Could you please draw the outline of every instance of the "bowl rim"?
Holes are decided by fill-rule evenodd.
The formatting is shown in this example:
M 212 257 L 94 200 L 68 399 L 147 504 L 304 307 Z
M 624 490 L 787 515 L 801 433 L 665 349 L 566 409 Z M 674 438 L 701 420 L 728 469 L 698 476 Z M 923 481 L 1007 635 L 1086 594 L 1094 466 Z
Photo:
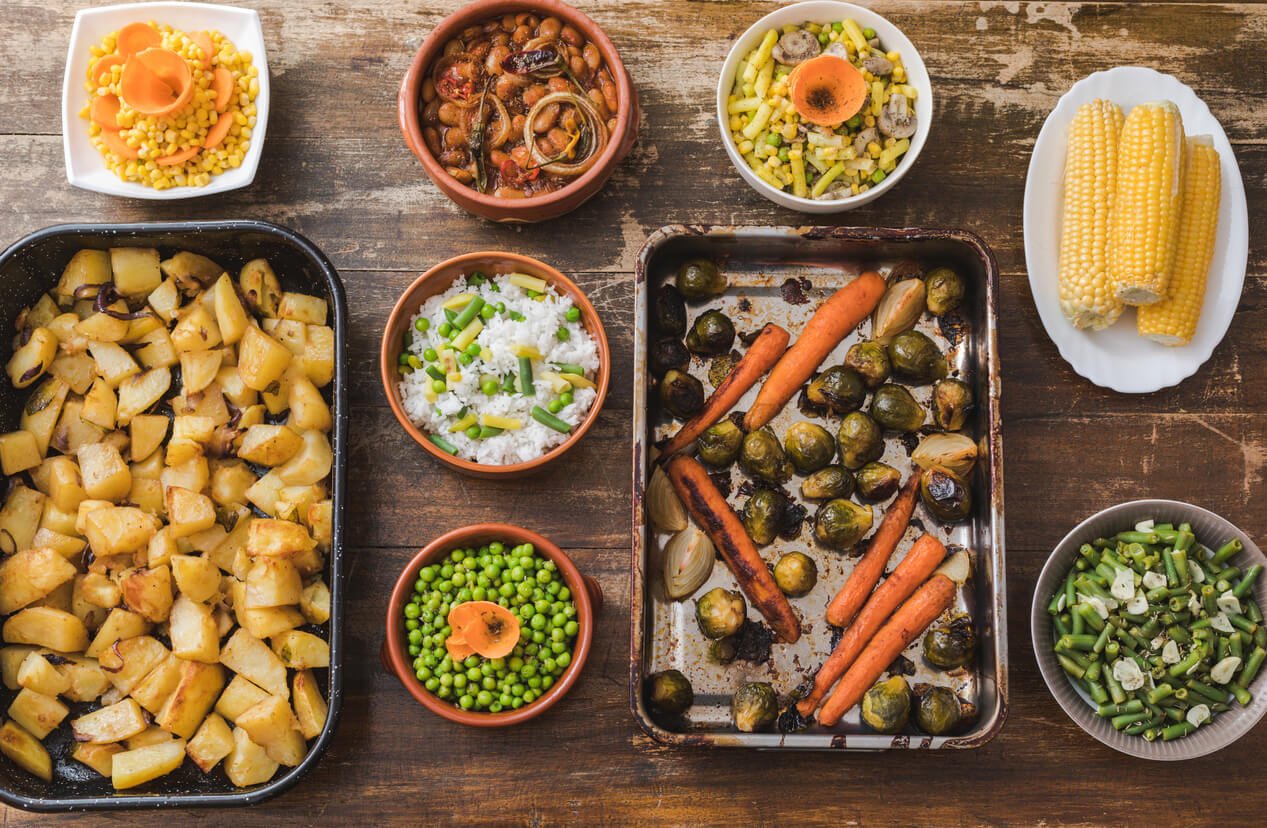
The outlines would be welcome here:
M 380 349 L 380 372 L 385 394 L 397 421 L 414 440 L 431 455 L 459 471 L 480 476 L 513 476 L 534 471 L 559 458 L 579 442 L 596 422 L 605 402 L 610 384 L 611 365 L 609 344 L 601 318 L 588 297 L 576 283 L 555 268 L 533 257 L 521 254 L 492 250 L 485 250 L 466 253 L 441 261 L 424 272 L 403 291 L 393 307 L 384 328 Z M 405 415 L 398 391 L 395 366 L 400 349 L 398 329 L 401 321 L 416 313 L 421 303 L 414 304 L 411 298 L 420 288 L 449 268 L 462 267 L 489 259 L 510 260 L 546 278 L 549 283 L 561 285 L 582 311 L 582 322 L 591 313 L 596 323 L 592 329 L 586 325 L 587 332 L 596 342 L 600 364 L 597 396 L 582 421 L 566 440 L 540 456 L 528 461 L 503 465 L 482 464 L 444 453 L 428 439 L 426 434 Z
M 919 50 L 901 28 L 877 11 L 841 0 L 805 0 L 777 8 L 757 20 L 738 36 L 727 53 L 718 77 L 716 92 L 716 116 L 722 143 L 732 164 L 745 182 L 760 194 L 781 206 L 804 212 L 821 214 L 846 211 L 866 204 L 884 194 L 901 180 L 918 159 L 931 132 L 931 120 L 934 113 L 932 81 Z M 828 201 L 802 197 L 774 187 L 752 173 L 740 155 L 729 133 L 726 101 L 730 86 L 728 82 L 744 52 L 751 48 L 750 40 L 763 30 L 774 26 L 772 18 L 785 18 L 802 9 L 808 22 L 815 22 L 830 8 L 855 18 L 866 18 L 871 26 L 877 21 L 891 28 L 898 39 L 906 42 L 900 45 L 905 65 L 918 67 L 925 78 L 917 82 L 908 78 L 907 83 L 918 87 L 921 101 L 926 100 L 930 116 L 922 120 L 901 165 L 883 181 L 866 192 Z
M 386 634 L 382 656 L 385 667 L 389 667 L 412 697 L 433 713 L 456 723 L 478 727 L 503 727 L 518 724 L 538 716 L 557 704 L 576 682 L 586 662 L 592 645 L 594 621 L 601 596 L 594 581 L 583 574 L 562 548 L 540 534 L 512 524 L 494 522 L 468 525 L 441 534 L 421 549 L 402 570 L 392 590 L 386 609 Z M 556 682 L 538 698 L 518 709 L 497 713 L 467 711 L 436 696 L 427 690 L 408 668 L 405 644 L 403 608 L 416 578 L 413 573 L 422 566 L 462 545 L 481 543 L 488 539 L 510 540 L 516 543 L 532 543 L 536 552 L 553 561 L 565 578 L 577 609 L 577 619 L 580 624 L 570 663 Z
M 1195 515 L 1220 525 L 1243 542 L 1244 550 L 1239 554 L 1267 564 L 1267 557 L 1246 533 L 1230 521 L 1209 509 L 1182 501 L 1159 498 L 1148 498 L 1124 502 L 1101 510 L 1083 519 L 1060 540 L 1046 560 L 1035 583 L 1030 616 L 1030 636 L 1033 655 L 1049 693 L 1069 718 L 1085 732 L 1109 748 L 1134 757 L 1155 761 L 1181 761 L 1209 755 L 1230 746 L 1254 728 L 1267 712 L 1267 703 L 1258 703 L 1258 709 L 1234 707 L 1218 718 L 1227 723 L 1214 742 L 1199 746 L 1193 745 L 1172 755 L 1162 755 L 1158 749 L 1163 743 L 1151 743 L 1141 738 L 1130 737 L 1130 742 L 1121 745 L 1110 741 L 1088 724 L 1100 721 L 1083 697 L 1081 691 L 1073 685 L 1040 640 L 1040 626 L 1048 622 L 1047 603 L 1049 593 L 1055 581 L 1072 562 L 1080 545 L 1088 540 L 1088 526 L 1097 521 L 1125 514 L 1156 516 L 1160 513 Z M 1072 701 L 1055 692 L 1054 682 L 1063 682 L 1073 690 Z M 1254 679 L 1256 703 L 1262 691 L 1261 685 L 1267 673 L 1261 673 Z M 1123 517 L 1121 523 L 1135 525 L 1127 518 Z M 1186 739 L 1164 745 L 1182 745 Z
M 636 108 L 636 94 L 630 77 L 613 42 L 602 27 L 582 11 L 560 0 L 474 0 L 445 17 L 427 36 L 415 54 L 402 80 L 397 99 L 399 124 L 406 143 L 435 185 L 460 207 L 463 199 L 506 218 L 531 220 L 528 216 L 559 205 L 596 181 L 599 187 L 620 162 L 623 139 Z M 452 178 L 432 155 L 424 140 L 416 103 L 425 73 L 445 43 L 461 29 L 477 20 L 516 10 L 546 11 L 581 29 L 586 38 L 598 47 L 617 87 L 619 98 L 616 124 L 601 155 L 591 168 L 567 185 L 543 195 L 517 200 L 501 198 L 472 189 Z
M 63 156 L 67 182 L 73 187 L 116 197 L 158 201 L 176 201 L 214 195 L 244 188 L 252 184 L 258 171 L 266 138 L 270 106 L 270 88 L 266 46 L 261 19 L 255 9 L 222 4 L 160 0 L 156 2 L 129 3 L 79 9 L 76 13 L 68 42 L 60 105 Z M 260 89 L 255 101 L 256 125 L 253 129 L 250 146 L 241 166 L 216 176 L 204 187 L 176 187 L 160 190 L 111 177 L 103 183 L 94 183 L 90 177 L 107 171 L 99 153 L 89 145 L 92 155 L 90 160 L 77 162 L 72 133 L 83 125 L 72 97 L 82 89 L 82 78 L 72 75 L 78 56 L 87 53 L 84 28 L 89 20 L 131 17 L 164 23 L 163 15 L 174 13 L 184 16 L 205 16 L 210 27 L 221 27 L 229 20 L 241 21 L 247 28 L 249 44 L 235 43 L 238 47 L 252 52 L 253 65 L 257 67 Z M 87 162 L 93 169 L 80 169 Z

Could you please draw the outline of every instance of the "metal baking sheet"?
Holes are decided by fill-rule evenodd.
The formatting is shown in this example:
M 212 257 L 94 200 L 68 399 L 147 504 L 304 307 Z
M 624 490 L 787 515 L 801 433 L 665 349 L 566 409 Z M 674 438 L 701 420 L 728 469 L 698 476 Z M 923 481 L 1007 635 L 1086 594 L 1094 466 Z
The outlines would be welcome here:
M 770 748 L 868 750 L 911 748 L 972 748 L 989 741 L 1000 730 L 1008 709 L 1000 390 L 996 329 L 997 265 L 989 248 L 976 235 L 960 230 L 818 227 L 671 226 L 653 233 L 640 252 L 636 274 L 636 298 L 630 704 L 638 724 L 656 740 L 668 744 Z M 732 318 L 741 336 L 776 321 L 795 337 L 822 300 L 866 268 L 888 275 L 895 265 L 952 266 L 964 276 L 969 288 L 959 312 L 941 320 L 924 315 L 917 328 L 932 337 L 948 355 L 952 373 L 972 385 L 976 407 L 965 432 L 977 440 L 982 453 L 973 474 L 974 509 L 970 520 L 951 526 L 940 524 L 918 504 L 912 524 L 889 565 L 890 572 L 923 530 L 972 553 L 973 577 L 959 592 L 957 607 L 972 614 L 978 635 L 977 663 L 949 672 L 938 671 L 923 661 L 919 639 L 904 653 L 915 670 L 908 682 L 947 685 L 975 709 L 975 718 L 954 736 L 930 737 L 911 727 L 897 735 L 877 734 L 861 724 L 855 707 L 832 729 L 815 724 L 794 732 L 741 733 L 731 725 L 730 696 L 745 681 L 770 681 L 784 706 L 800 696 L 836 640 L 822 613 L 853 567 L 863 546 L 850 555 L 818 546 L 808 523 L 795 541 L 777 540 L 760 551 L 770 566 L 785 552 L 799 550 L 811 555 L 819 566 L 819 583 L 807 596 L 790 601 L 802 621 L 802 638 L 794 645 L 774 643 L 768 662 L 717 664 L 707 659 L 707 643 L 694 619 L 694 599 L 715 586 L 738 587 L 728 568 L 719 560 L 708 582 L 687 600 L 674 602 L 665 595 L 659 558 L 668 534 L 654 532 L 647 520 L 643 497 L 654 447 L 681 425 L 659 410 L 647 364 L 648 346 L 654 334 L 649 313 L 658 290 L 671 283 L 680 263 L 697 256 L 714 259 L 729 279 L 727 294 L 704 304 L 688 304 L 688 323 L 706 309 L 719 308 Z M 695 703 L 685 717 L 665 717 L 649 710 L 644 700 L 644 679 L 652 673 L 671 668 L 683 671 L 694 686 Z M 884 461 L 907 476 L 915 441 L 887 435 Z M 849 346 L 869 337 L 871 324 L 866 320 L 822 364 L 840 364 Z M 771 424 L 780 439 L 792 423 L 806 418 L 792 401 Z M 739 489 L 745 477 L 735 468 L 729 500 L 738 512 L 747 497 Z M 707 362 L 694 356 L 690 370 L 711 394 Z M 931 386 L 910 388 L 922 405 L 928 402 Z M 818 421 L 834 433 L 840 418 L 831 415 Z M 756 394 L 754 387 L 735 408 L 744 411 Z M 875 504 L 876 525 L 890 501 Z M 794 478 L 787 491 L 796 495 L 800 478 Z M 750 607 L 749 619 L 761 620 Z

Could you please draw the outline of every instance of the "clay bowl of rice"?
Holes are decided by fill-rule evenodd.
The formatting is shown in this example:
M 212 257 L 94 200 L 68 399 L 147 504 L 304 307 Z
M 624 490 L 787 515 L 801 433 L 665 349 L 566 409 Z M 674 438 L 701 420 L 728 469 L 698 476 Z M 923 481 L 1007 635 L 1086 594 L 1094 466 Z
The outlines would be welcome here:
M 444 261 L 423 274 L 401 296 L 388 319 L 381 346 L 381 373 L 386 396 L 399 423 L 424 450 L 460 472 L 481 477 L 513 477 L 531 473 L 562 456 L 586 434 L 600 412 L 609 387 L 610 361 L 606 336 L 599 316 L 581 290 L 559 271 L 531 257 L 499 252 L 473 252 Z

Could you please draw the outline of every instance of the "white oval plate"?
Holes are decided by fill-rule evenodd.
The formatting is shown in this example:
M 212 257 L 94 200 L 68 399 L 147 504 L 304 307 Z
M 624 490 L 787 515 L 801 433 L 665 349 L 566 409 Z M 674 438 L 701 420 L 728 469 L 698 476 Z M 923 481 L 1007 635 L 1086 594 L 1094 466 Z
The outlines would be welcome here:
M 1195 373 L 1226 334 L 1241 295 L 1248 257 L 1248 215 L 1241 175 L 1230 144 L 1218 120 L 1193 90 L 1173 77 L 1142 67 L 1120 67 L 1090 75 L 1075 84 L 1059 101 L 1047 119 L 1034 146 L 1027 178 L 1024 203 L 1024 241 L 1031 292 L 1048 336 L 1074 371 L 1098 385 L 1124 393 L 1147 393 L 1173 386 Z M 1079 106 L 1097 98 L 1113 100 L 1127 112 L 1135 105 L 1156 100 L 1172 100 L 1181 111 L 1186 135 L 1210 135 L 1221 158 L 1222 189 L 1216 243 L 1200 320 L 1192 343 L 1178 347 L 1164 346 L 1136 334 L 1135 313 L 1128 308 L 1117 323 L 1104 331 L 1078 330 L 1064 317 L 1058 303 L 1058 263 L 1062 202 L 1062 184 L 1067 128 Z

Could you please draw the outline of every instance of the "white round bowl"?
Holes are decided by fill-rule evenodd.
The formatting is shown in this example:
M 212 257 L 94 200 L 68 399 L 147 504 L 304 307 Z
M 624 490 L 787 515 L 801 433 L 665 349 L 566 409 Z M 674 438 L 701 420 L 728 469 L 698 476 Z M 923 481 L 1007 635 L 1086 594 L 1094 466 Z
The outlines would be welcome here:
M 782 206 L 805 213 L 824 214 L 847 211 L 871 202 L 895 186 L 916 161 L 930 132 L 933 109 L 931 81 L 924 63 L 915 47 L 902 31 L 882 16 L 864 7 L 834 0 L 811 0 L 782 7 L 757 21 L 736 40 L 724 62 L 716 90 L 717 118 L 723 144 L 734 167 L 751 187 L 766 198 Z M 893 172 L 879 184 L 856 196 L 830 200 L 818 200 L 796 196 L 772 186 L 757 176 L 742 158 L 730 133 L 727 98 L 733 85 L 734 74 L 741 60 L 758 45 L 768 30 L 792 24 L 834 22 L 852 17 L 861 27 L 874 29 L 887 50 L 899 50 L 907 75 L 907 84 L 915 87 L 920 95 L 914 105 L 918 123 L 909 148 Z
M 1267 712 L 1267 671 L 1261 671 L 1251 684 L 1252 702 L 1247 708 L 1235 704 L 1187 737 L 1168 742 L 1149 742 L 1140 737 L 1115 730 L 1109 721 L 1099 716 L 1088 697 L 1070 681 L 1053 652 L 1053 632 L 1047 605 L 1078 557 L 1081 545 L 1100 537 L 1110 537 L 1147 519 L 1176 524 L 1190 522 L 1199 543 L 1216 546 L 1237 537 L 1245 548 L 1228 563 L 1244 569 L 1256 563 L 1267 566 L 1267 558 L 1246 534 L 1221 516 L 1200 507 L 1172 500 L 1138 500 L 1108 508 L 1082 521 L 1055 548 L 1038 578 L 1031 608 L 1031 635 L 1035 656 L 1044 680 L 1057 702 L 1075 723 L 1103 744 L 1128 755 L 1151 760 L 1174 761 L 1197 758 L 1227 747 L 1252 729 Z
M 150 200 L 176 200 L 212 195 L 245 187 L 252 183 L 258 169 L 266 135 L 270 102 L 269 75 L 261 22 L 256 10 L 206 3 L 155 2 L 117 5 L 82 9 L 77 12 L 72 29 L 63 84 L 61 110 L 64 157 L 68 182 L 77 188 L 116 196 Z M 258 70 L 259 90 L 256 100 L 256 121 L 247 152 L 240 167 L 227 170 L 202 187 L 186 186 L 160 190 L 134 182 L 124 181 L 108 169 L 101 155 L 88 138 L 88 122 L 78 116 L 87 99 L 83 84 L 92 58 L 88 49 L 110 33 L 136 21 L 152 21 L 173 26 L 184 31 L 216 29 L 232 40 L 239 51 L 249 51 Z

